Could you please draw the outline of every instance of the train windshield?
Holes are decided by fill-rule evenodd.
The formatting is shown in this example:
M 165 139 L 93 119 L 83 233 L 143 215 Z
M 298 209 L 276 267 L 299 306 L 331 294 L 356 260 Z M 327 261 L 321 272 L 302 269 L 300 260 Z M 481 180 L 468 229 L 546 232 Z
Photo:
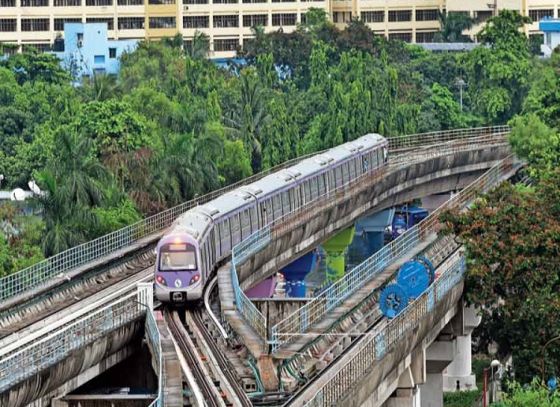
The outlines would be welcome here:
M 183 243 L 181 244 L 170 244 L 162 247 L 160 253 L 160 264 L 159 271 L 197 270 L 196 255 L 194 248 L 190 245 Z

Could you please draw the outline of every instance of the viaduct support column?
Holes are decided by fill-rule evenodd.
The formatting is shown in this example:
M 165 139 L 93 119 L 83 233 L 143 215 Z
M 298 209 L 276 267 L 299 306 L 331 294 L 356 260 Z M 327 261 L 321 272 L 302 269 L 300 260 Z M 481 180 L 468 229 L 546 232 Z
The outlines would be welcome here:
M 443 375 L 442 373 L 452 360 L 455 354 L 456 343 L 451 335 L 440 335 L 426 350 L 426 380 L 420 387 L 421 403 L 421 407 L 443 407 Z
M 305 278 L 309 272 L 313 270 L 316 264 L 316 252 L 314 250 L 297 259 L 282 269 L 282 273 L 286 281 L 286 294 L 290 297 L 306 297 L 306 287 Z
M 327 254 L 326 262 L 327 266 L 327 281 L 331 282 L 335 282 L 344 276 L 345 272 L 345 257 L 346 251 L 352 240 L 354 235 L 354 226 L 340 232 L 321 245 Z
M 479 324 L 481 319 L 476 313 L 474 308 L 471 307 L 463 309 L 463 335 L 457 336 L 457 350 L 456 355 L 444 374 L 443 381 L 444 391 L 451 391 L 476 390 L 476 379 L 474 374 L 472 374 L 472 366 L 471 361 L 472 357 L 471 340 L 471 334 L 475 327 Z

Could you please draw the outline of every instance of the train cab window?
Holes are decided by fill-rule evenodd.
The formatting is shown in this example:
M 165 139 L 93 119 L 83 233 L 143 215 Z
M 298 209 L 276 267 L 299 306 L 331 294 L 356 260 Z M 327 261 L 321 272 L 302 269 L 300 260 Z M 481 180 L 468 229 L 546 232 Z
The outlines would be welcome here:
M 197 268 L 196 253 L 194 247 L 185 243 L 169 244 L 163 246 L 160 250 L 160 258 L 159 271 L 165 272 L 166 271 L 183 271 L 196 270 Z

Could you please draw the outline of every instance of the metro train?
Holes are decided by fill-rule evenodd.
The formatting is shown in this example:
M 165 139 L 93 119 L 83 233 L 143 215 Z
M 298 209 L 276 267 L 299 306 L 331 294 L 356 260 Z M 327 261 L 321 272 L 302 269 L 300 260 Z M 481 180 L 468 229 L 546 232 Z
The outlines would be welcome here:
M 194 207 L 177 218 L 157 244 L 155 272 L 155 295 L 163 303 L 181 304 L 201 299 L 206 281 L 214 269 L 231 255 L 232 248 L 258 230 L 282 216 L 292 212 L 323 195 L 367 173 L 377 171 L 387 163 L 388 141 L 378 134 L 369 134 L 303 160 L 293 166 L 278 171 L 250 184 L 242 186 L 200 206 Z

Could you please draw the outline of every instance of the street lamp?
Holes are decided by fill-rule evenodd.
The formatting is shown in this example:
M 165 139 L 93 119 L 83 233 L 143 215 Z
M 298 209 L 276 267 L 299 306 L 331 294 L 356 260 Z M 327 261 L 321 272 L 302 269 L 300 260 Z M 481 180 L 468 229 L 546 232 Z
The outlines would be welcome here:
M 458 86 L 460 91 L 460 108 L 462 112 L 463 110 L 463 88 L 466 84 L 466 83 L 462 78 L 458 78 L 456 81 L 456 86 Z
M 496 389 L 494 377 L 494 369 L 502 366 L 498 360 L 492 360 L 489 367 L 483 369 L 483 407 L 487 407 L 487 402 L 488 380 L 488 369 L 491 373 L 490 379 L 491 378 L 490 400 L 490 402 L 494 402 L 496 397 L 495 396 Z
M 546 347 L 550 344 L 558 340 L 560 340 L 560 336 L 558 336 L 551 339 L 545 343 L 541 350 L 541 375 L 542 381 L 544 384 L 545 380 L 545 355 Z

